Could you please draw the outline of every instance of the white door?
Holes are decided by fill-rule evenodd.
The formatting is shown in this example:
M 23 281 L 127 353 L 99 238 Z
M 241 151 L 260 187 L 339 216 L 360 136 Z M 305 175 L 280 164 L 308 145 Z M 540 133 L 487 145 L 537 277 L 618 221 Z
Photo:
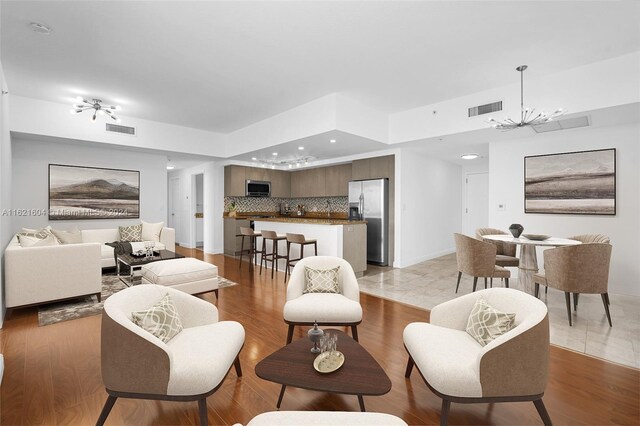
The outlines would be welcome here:
M 475 236 L 475 229 L 483 227 L 488 227 L 488 200 L 489 186 L 488 173 L 470 173 L 466 175 L 464 223 L 463 230 L 466 235 L 471 236 Z
M 176 235 L 176 241 L 179 241 L 178 236 L 180 226 L 180 214 L 179 216 L 180 208 L 181 193 L 180 188 L 180 178 L 171 178 L 169 186 L 169 193 L 168 226 L 175 229 Z

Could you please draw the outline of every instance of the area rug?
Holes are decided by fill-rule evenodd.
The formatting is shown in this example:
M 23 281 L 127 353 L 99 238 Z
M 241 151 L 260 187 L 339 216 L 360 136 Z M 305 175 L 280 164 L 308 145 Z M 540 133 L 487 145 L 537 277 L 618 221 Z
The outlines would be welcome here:
M 96 295 L 82 297 L 75 299 L 43 305 L 38 308 L 38 318 L 39 326 L 43 326 L 80 318 L 101 314 L 104 301 L 110 296 L 127 287 L 116 275 L 102 275 L 102 281 L 101 302 L 98 302 Z M 237 285 L 237 283 L 218 276 L 218 285 L 220 289 Z M 141 281 L 134 281 L 134 285 Z

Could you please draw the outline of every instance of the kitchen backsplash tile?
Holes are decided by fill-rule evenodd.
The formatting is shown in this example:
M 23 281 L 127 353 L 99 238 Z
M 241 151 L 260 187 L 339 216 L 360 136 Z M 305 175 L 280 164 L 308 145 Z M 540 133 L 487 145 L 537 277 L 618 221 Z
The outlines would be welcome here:
M 228 211 L 230 204 L 235 202 L 236 212 L 278 212 L 280 208 L 280 204 L 287 203 L 293 210 L 298 204 L 303 204 L 307 212 L 327 212 L 327 200 L 329 203 L 330 211 L 334 213 L 348 213 L 348 197 L 344 196 L 337 196 L 333 197 L 318 197 L 296 198 L 253 197 L 224 197 L 224 211 Z

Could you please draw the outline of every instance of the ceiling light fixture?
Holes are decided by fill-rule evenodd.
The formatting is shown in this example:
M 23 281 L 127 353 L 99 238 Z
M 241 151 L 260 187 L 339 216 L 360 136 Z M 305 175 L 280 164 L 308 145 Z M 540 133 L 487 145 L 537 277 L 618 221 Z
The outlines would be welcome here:
M 330 142 L 331 143 L 336 143 L 336 140 L 335 139 L 331 139 Z
M 299 146 L 298 149 L 299 150 L 304 150 L 304 147 L 303 146 Z
M 269 167 L 273 169 L 278 168 L 293 168 L 294 166 L 298 168 L 303 164 L 308 166 L 309 161 L 313 161 L 316 157 L 308 156 L 298 156 L 289 159 L 279 158 L 257 159 L 256 157 L 252 157 L 252 160 L 257 162 L 261 164 L 261 167 Z
M 272 154 L 273 156 L 277 156 L 279 154 L 277 152 L 273 152 Z
M 48 35 L 52 32 L 51 28 L 43 24 L 36 22 L 31 22 L 30 25 L 31 26 L 33 31 L 39 33 L 39 34 Z
M 81 113 L 85 111 L 89 111 L 93 110 L 92 121 L 95 121 L 98 113 L 102 115 L 105 114 L 107 115 L 115 121 L 119 123 L 120 119 L 115 115 L 115 111 L 120 110 L 120 106 L 118 106 L 110 105 L 112 106 L 102 105 L 103 100 L 97 99 L 93 99 L 90 101 L 85 98 L 81 97 L 77 97 L 76 102 L 73 107 L 70 111 L 71 114 L 76 114 Z
M 461 155 L 461 158 L 465 160 L 471 160 L 476 159 L 480 157 L 480 155 L 476 153 L 469 153 Z
M 171 170 L 175 169 L 175 166 L 169 165 L 167 165 L 166 168 L 167 170 Z
M 492 125 L 492 127 L 497 129 L 506 131 L 528 126 L 533 126 L 545 123 L 565 113 L 563 109 L 558 109 L 551 114 L 548 115 L 542 111 L 535 116 L 535 109 L 525 108 L 523 100 L 523 73 L 528 68 L 527 65 L 521 65 L 515 69 L 521 73 L 521 118 L 519 123 L 508 117 L 507 116 L 503 122 L 491 118 L 487 121 Z

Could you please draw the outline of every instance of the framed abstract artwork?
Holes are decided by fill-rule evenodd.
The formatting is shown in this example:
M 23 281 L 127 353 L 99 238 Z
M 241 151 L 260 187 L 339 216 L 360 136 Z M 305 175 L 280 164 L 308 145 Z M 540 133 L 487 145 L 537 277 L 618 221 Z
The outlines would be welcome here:
M 49 164 L 49 220 L 118 219 L 124 219 L 139 218 L 140 196 L 140 171 Z
M 524 157 L 524 201 L 525 213 L 572 214 L 601 215 L 616 215 L 616 149 L 607 149 L 533 156 Z

